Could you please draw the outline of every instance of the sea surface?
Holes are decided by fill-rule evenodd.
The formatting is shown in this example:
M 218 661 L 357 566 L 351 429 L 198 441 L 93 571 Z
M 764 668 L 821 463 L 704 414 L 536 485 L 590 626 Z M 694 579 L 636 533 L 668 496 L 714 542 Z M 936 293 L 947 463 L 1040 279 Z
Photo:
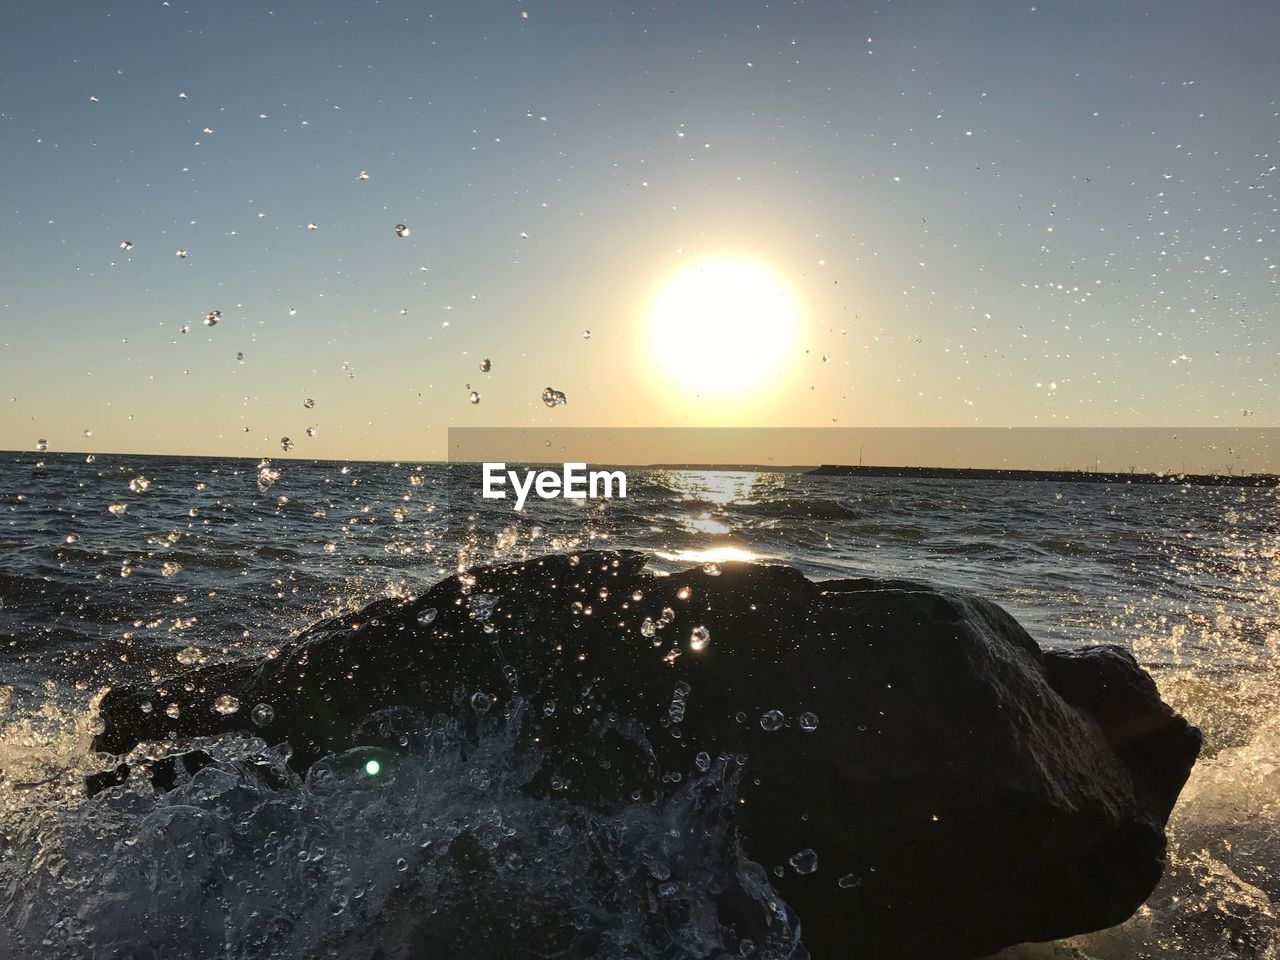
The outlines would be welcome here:
M 407 596 L 468 566 L 591 547 L 644 549 L 658 570 L 741 558 L 792 564 L 814 578 L 854 575 L 907 577 L 970 590 L 1001 602 L 1045 646 L 1120 643 L 1154 675 L 1166 700 L 1205 730 L 1206 747 L 1171 821 L 1171 864 L 1165 881 L 1135 918 L 1111 931 L 1006 951 L 1008 958 L 1280 957 L 1280 495 L 1268 489 L 1063 483 L 828 478 L 783 472 L 629 470 L 627 499 L 533 502 L 524 513 L 478 496 L 480 468 L 410 463 L 331 463 L 5 453 L 0 458 L 0 957 L 372 957 L 369 928 L 394 945 L 397 906 L 429 903 L 442 956 L 486 957 L 485 944 L 458 952 L 470 932 L 501 922 L 536 939 L 540 914 L 564 912 L 593 936 L 597 957 L 804 957 L 803 932 L 727 833 L 694 842 L 691 820 L 706 815 L 696 781 L 658 808 L 639 803 L 611 818 L 531 800 L 519 790 L 526 771 L 498 717 L 473 753 L 442 727 L 417 743 L 421 774 L 378 787 L 315 770 L 288 801 L 265 795 L 235 775 L 235 758 L 267 745 L 223 740 L 203 744 L 222 763 L 170 795 L 129 788 L 103 802 L 85 800 L 81 777 L 107 763 L 89 753 L 95 699 L 113 683 L 162 678 L 192 663 L 268 656 L 313 621 L 386 596 Z M 463 836 L 504 853 L 503 868 L 470 889 L 451 873 L 448 851 Z M 757 938 L 709 923 L 706 899 L 730 887 L 760 906 Z M 705 882 L 680 877 L 678 864 L 699 863 Z

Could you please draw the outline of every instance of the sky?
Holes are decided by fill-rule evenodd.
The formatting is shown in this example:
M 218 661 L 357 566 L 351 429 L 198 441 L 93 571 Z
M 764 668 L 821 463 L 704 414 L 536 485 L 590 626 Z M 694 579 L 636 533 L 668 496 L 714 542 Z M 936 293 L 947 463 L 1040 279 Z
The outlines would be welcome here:
M 1280 147 L 1280 6 L 1270 0 L 1233 2 L 727 2 L 225 2 L 5 3 L 0 11 L 0 449 L 85 451 L 379 459 L 442 459 L 449 427 L 1280 427 L 1280 247 L 1276 165 Z M 751 263 L 786 290 L 796 330 L 766 380 L 736 390 L 687 383 L 650 335 L 650 309 L 673 277 L 708 261 Z M 545 386 L 564 392 L 565 404 L 544 405 Z

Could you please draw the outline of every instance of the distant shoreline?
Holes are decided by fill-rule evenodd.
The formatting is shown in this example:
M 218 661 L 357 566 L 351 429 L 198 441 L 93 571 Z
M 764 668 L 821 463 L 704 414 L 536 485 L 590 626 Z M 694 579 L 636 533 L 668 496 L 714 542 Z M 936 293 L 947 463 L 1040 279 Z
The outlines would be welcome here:
M 1249 474 L 1243 475 L 1116 472 L 1073 470 L 1041 470 L 1019 469 L 841 465 L 824 464 L 807 472 L 812 476 L 916 479 L 956 479 L 1092 483 L 1155 484 L 1243 487 L 1280 487 L 1280 476 L 1269 474 Z

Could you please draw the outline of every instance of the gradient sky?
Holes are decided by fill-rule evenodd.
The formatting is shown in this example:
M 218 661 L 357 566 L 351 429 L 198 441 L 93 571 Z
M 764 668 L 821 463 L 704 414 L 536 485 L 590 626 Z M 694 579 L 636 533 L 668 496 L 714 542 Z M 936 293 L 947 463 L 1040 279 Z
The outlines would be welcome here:
M 165 2 L 7 2 L 0 23 L 0 449 L 88 450 L 280 456 L 279 437 L 295 438 L 294 457 L 442 458 L 448 426 L 735 426 L 1280 425 L 1280 247 L 1276 165 L 1280 146 L 1280 3 L 1253 2 L 674 2 Z M 666 278 L 707 256 L 739 256 L 767 266 L 794 296 L 802 331 L 775 380 L 745 396 L 701 397 L 674 383 L 648 350 L 645 307 Z M 568 404 L 548 410 L 538 397 L 547 384 L 566 392 Z

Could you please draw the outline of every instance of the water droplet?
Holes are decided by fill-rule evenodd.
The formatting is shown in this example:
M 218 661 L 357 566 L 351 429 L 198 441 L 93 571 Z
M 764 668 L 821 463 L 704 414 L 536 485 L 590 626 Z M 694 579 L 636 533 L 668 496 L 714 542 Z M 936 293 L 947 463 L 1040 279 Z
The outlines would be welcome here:
M 313 438 L 317 436 L 317 429 L 314 427 L 307 427 L 306 430 L 306 434 L 309 438 Z
M 711 762 L 710 756 L 707 752 L 703 751 L 697 754 L 695 758 L 695 765 L 700 772 L 705 772 L 709 769 Z
M 316 402 L 313 398 L 308 398 L 303 401 L 303 406 L 308 409 L 314 408 Z
M 591 331 L 588 329 L 584 329 L 582 332 L 582 336 L 583 340 L 591 338 Z
M 272 723 L 275 717 L 275 713 L 274 709 L 271 705 L 264 703 L 259 703 L 252 708 L 250 716 L 253 723 L 259 727 L 264 727 Z
M 708 645 L 710 641 L 710 631 L 704 626 L 700 625 L 694 627 L 691 632 L 690 641 L 690 649 L 695 652 L 703 651 Z
M 120 503 L 116 503 L 108 506 L 108 511 L 116 516 L 122 516 L 127 511 L 128 507 L 126 504 Z
M 553 408 L 567 403 L 567 398 L 563 392 L 548 386 L 542 391 L 542 401 L 548 408 Z
M 358 181 L 369 181 L 369 176 L 368 172 L 361 170 L 357 177 Z
M 829 364 L 831 359 L 830 354 L 824 353 L 822 356 L 822 362 L 825 364 Z
M 474 711 L 478 713 L 487 713 L 492 706 L 492 697 L 486 693 L 477 690 L 472 696 L 470 700 L 471 705 Z
M 816 730 L 819 724 L 819 718 L 814 712 L 803 712 L 798 719 L 798 723 L 801 730 L 805 732 L 812 732 Z
M 430 625 L 436 618 L 438 612 L 436 608 L 427 608 L 420 612 L 417 618 L 417 622 L 423 626 Z
M 798 874 L 807 875 L 815 873 L 818 867 L 818 858 L 816 852 L 809 847 L 793 855 L 789 860 L 790 865 Z
M 273 468 L 269 460 L 263 459 L 258 466 L 257 484 L 260 491 L 264 492 L 270 488 L 280 477 L 279 471 Z
M 143 476 L 138 476 L 131 479 L 128 484 L 130 490 L 135 493 L 144 493 L 148 491 L 150 487 L 150 481 Z
M 286 436 L 281 438 L 280 443 L 281 449 L 286 452 L 290 451 L 294 447 L 294 442 L 288 437 Z
M 182 564 L 175 561 L 163 561 L 161 568 L 161 574 L 165 577 L 171 577 L 182 571 Z
M 240 708 L 240 703 L 238 699 L 230 694 L 223 693 L 216 698 L 213 705 L 213 710 L 221 715 L 228 716 L 237 712 Z
M 498 603 L 498 598 L 488 594 L 478 594 L 470 597 L 469 604 L 474 619 L 483 622 L 490 619 Z
M 170 703 L 166 708 L 165 712 L 168 717 L 175 719 L 180 716 L 180 708 L 178 704 L 174 703 Z
M 655 636 L 657 631 L 657 625 L 652 618 L 646 617 L 641 624 L 640 629 L 641 634 L 647 638 L 651 638 Z
M 682 586 L 677 591 L 676 595 L 679 600 L 688 600 L 692 594 L 691 588 L 687 586 Z
M 180 258 L 184 259 L 188 257 L 188 251 L 185 249 L 179 249 L 175 251 L 175 255 Z
M 206 657 L 203 651 L 198 647 L 193 645 L 184 648 L 177 653 L 176 658 L 181 665 L 186 666 L 196 666 L 205 662 Z
M 209 327 L 216 326 L 221 319 L 221 314 L 220 310 L 212 310 L 207 312 L 204 318 L 204 324 Z
M 720 565 L 714 562 L 709 562 L 703 566 L 703 572 L 709 576 L 720 576 L 722 572 Z
M 129 251 L 132 250 L 133 246 L 132 242 L 125 240 L 120 243 L 120 248 L 125 251 Z
M 478 404 L 481 398 L 479 393 L 475 391 L 471 391 L 469 395 L 469 402 L 473 404 Z
M 404 238 L 410 236 L 410 229 L 405 224 L 401 223 L 395 226 L 395 232 L 398 237 Z
M 492 366 L 490 358 L 484 358 L 479 365 L 479 369 L 483 372 L 487 373 L 491 371 Z
M 862 881 L 858 877 L 851 873 L 841 876 L 837 882 L 837 886 L 842 889 L 851 889 L 860 885 Z
M 48 448 L 48 441 L 41 437 L 37 442 L 35 448 L 37 452 L 45 452 Z
M 74 544 L 80 540 L 79 534 L 71 533 L 64 538 L 64 542 L 68 544 Z
M 760 726 L 767 732 L 775 732 L 781 729 L 784 724 L 784 714 L 775 708 L 764 713 L 760 719 Z
M 307 229 L 310 231 L 316 231 L 318 228 L 317 224 L 313 222 L 307 223 Z

